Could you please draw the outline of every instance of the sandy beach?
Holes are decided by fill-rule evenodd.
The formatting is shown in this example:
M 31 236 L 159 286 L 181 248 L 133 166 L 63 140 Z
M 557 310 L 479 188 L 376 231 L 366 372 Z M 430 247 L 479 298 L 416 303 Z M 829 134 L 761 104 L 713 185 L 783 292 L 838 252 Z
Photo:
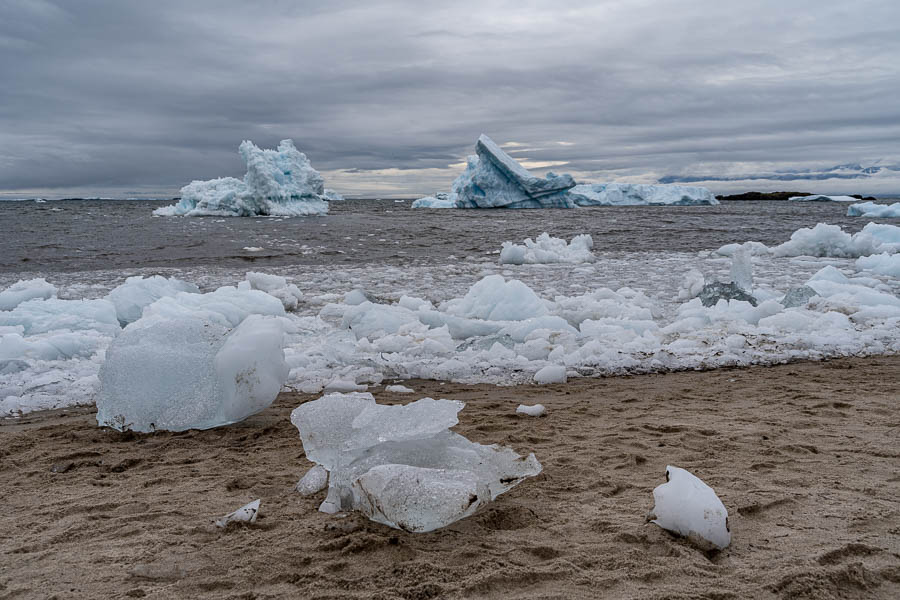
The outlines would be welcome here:
M 124 434 L 96 427 L 93 407 L 38 413 L 0 421 L 0 598 L 818 598 L 897 598 L 900 594 L 900 357 L 889 356 L 752 368 L 571 381 L 566 385 L 504 387 L 411 381 L 416 394 L 398 395 L 372 389 L 379 402 L 405 402 L 429 395 L 466 401 L 457 431 L 480 443 L 499 443 L 537 454 L 545 472 L 519 485 L 474 516 L 431 534 L 406 534 L 352 515 L 336 517 L 316 511 L 324 493 L 305 499 L 291 489 L 310 465 L 288 414 L 296 405 L 317 397 L 283 392 L 271 408 L 241 423 L 212 430 L 146 435 Z M 652 505 L 652 489 L 663 481 L 667 463 L 689 469 L 715 489 L 729 510 L 733 542 L 727 550 L 709 555 L 644 520 Z M 213 520 L 258 497 L 263 501 L 257 524 L 216 529 Z M 517 404 L 541 402 L 549 411 L 542 419 L 515 415 Z

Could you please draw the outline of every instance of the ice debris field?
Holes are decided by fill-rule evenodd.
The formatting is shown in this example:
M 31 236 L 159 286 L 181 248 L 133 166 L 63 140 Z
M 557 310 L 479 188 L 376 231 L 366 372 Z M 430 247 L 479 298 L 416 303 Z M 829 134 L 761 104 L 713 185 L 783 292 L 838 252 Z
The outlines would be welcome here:
M 115 272 L 106 275 L 108 283 L 84 284 L 83 274 L 55 274 L 52 280 L 9 281 L 0 293 L 0 416 L 97 402 L 103 418 L 113 422 L 130 401 L 121 385 L 147 396 L 170 394 L 175 404 L 189 397 L 218 397 L 220 404 L 180 416 L 185 427 L 230 422 L 271 402 L 281 385 L 300 391 L 365 391 L 367 387 L 417 378 L 503 384 L 557 382 L 573 377 L 778 363 L 793 360 L 897 352 L 900 346 L 900 226 L 870 223 L 855 235 L 826 224 L 798 230 L 784 244 L 768 247 L 753 241 L 696 253 L 594 254 L 587 235 L 568 242 L 546 234 L 529 241 L 504 244 L 499 265 L 495 255 L 429 267 L 283 268 L 281 274 L 202 269 L 118 280 Z M 165 390 L 149 373 L 163 367 L 180 383 Z M 142 413 L 125 421 L 161 427 L 162 417 Z

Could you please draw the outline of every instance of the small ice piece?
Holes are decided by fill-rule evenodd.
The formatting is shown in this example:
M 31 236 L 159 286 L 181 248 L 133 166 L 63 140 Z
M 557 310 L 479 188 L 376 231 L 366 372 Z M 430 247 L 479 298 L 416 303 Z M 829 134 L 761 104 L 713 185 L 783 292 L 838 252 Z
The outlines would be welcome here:
M 655 488 L 653 492 L 655 506 L 647 519 L 663 528 L 688 538 L 703 550 L 723 549 L 729 545 L 731 540 L 727 510 L 713 490 L 701 480 L 686 470 L 672 466 L 666 466 L 666 483 Z
M 785 308 L 800 307 L 806 306 L 810 299 L 818 295 L 818 294 L 815 290 L 808 286 L 807 285 L 791 288 L 787 291 L 784 297 L 780 302 Z
M 261 500 L 258 499 L 245 505 L 233 512 L 215 521 L 215 526 L 222 528 L 227 527 L 229 523 L 236 522 L 246 522 L 252 524 L 256 522 L 259 510 Z
M 375 302 L 374 298 L 363 290 L 358 288 L 346 293 L 343 298 L 345 304 L 353 306 L 357 306 L 367 302 Z
M 179 292 L 199 293 L 197 286 L 174 278 L 170 279 L 158 275 L 145 278 L 141 276 L 128 277 L 125 282 L 112 290 L 107 297 L 115 306 L 119 322 L 124 326 L 139 319 L 142 315 L 143 309 L 162 297 L 169 297 L 174 296 Z
M 56 297 L 58 290 L 55 286 L 49 283 L 42 278 L 27 280 L 20 280 L 4 290 L 0 294 L 0 310 L 4 311 L 8 311 L 12 310 L 21 303 L 28 300 L 37 299 L 47 299 Z
M 390 385 L 385 387 L 385 391 L 392 393 L 406 394 L 410 393 L 414 393 L 414 390 L 408 387 L 401 385 Z
M 279 299 L 284 306 L 285 310 L 292 311 L 297 309 L 304 295 L 295 284 L 289 284 L 286 278 L 281 276 L 257 272 L 247 272 L 246 279 L 250 284 L 251 289 L 262 291 Z
M 540 417 L 546 414 L 546 408 L 541 404 L 530 405 L 520 404 L 517 408 L 516 413 L 533 417 Z
M 731 282 L 749 294 L 752 294 L 753 282 L 751 255 L 752 249 L 748 244 L 744 244 L 736 250 L 732 256 L 732 263 L 730 272 Z
M 526 478 L 540 473 L 542 467 L 533 454 L 523 458 L 508 448 L 476 444 L 448 429 L 458 422 L 457 414 L 464 406 L 463 402 L 425 398 L 402 406 L 377 404 L 370 393 L 333 393 L 303 404 L 292 412 L 291 421 L 298 428 L 307 458 L 329 471 L 328 493 L 320 508 L 321 512 L 332 513 L 358 509 L 374 520 L 393 527 L 417 532 L 434 530 L 466 516 L 486 502 L 509 490 Z
M 900 217 L 900 202 L 887 205 L 883 205 L 872 202 L 865 202 L 852 205 L 848 207 L 847 216 L 859 216 L 873 218 L 896 218 Z
M 157 216 L 246 216 L 269 215 L 290 216 L 323 215 L 328 212 L 328 202 L 325 194 L 323 178 L 311 165 L 305 154 L 298 151 L 290 139 L 281 140 L 277 150 L 262 150 L 249 141 L 241 142 L 239 151 L 248 168 L 243 180 L 227 177 L 204 181 L 194 181 L 181 189 L 181 199 L 177 204 L 156 209 L 153 214 Z
M 702 290 L 705 284 L 705 278 L 702 272 L 695 269 L 691 269 L 686 274 L 677 295 L 677 300 L 682 301 L 686 301 L 698 296 Z
M 704 307 L 711 307 L 716 305 L 719 300 L 735 300 L 748 302 L 753 306 L 757 306 L 758 300 L 735 283 L 723 283 L 716 281 L 704 285 L 699 295 L 701 302 Z
M 500 264 L 542 264 L 565 263 L 574 264 L 592 262 L 596 259 L 592 253 L 593 241 L 590 235 L 586 234 L 576 235 L 568 244 L 564 239 L 552 237 L 545 231 L 534 240 L 530 238 L 525 239 L 523 245 L 518 245 L 508 241 L 503 242 L 499 260 Z
M 900 279 L 900 254 L 894 254 L 882 253 L 859 258 L 856 262 L 856 268 L 863 270 L 867 270 L 878 274 L 885 275 Z
M 357 384 L 354 380 L 340 379 L 333 379 L 324 386 L 324 392 L 365 392 L 368 386 L 364 384 Z
M 162 320 L 143 326 L 142 319 L 126 328 L 110 345 L 99 372 L 100 390 L 96 403 L 98 423 L 121 430 L 148 432 L 159 430 L 180 431 L 191 429 L 206 429 L 236 422 L 268 407 L 276 397 L 289 373 L 283 350 L 283 325 L 280 319 L 251 314 L 234 330 L 198 319 Z
M 246 247 L 241 248 L 248 252 L 259 252 L 264 250 L 265 249 L 261 247 L 250 246 Z
M 534 376 L 534 382 L 540 384 L 566 383 L 567 379 L 565 366 L 559 365 L 547 365 L 536 372 Z
M 315 465 L 307 471 L 305 475 L 299 480 L 295 487 L 296 491 L 305 496 L 312 495 L 326 488 L 328 480 L 328 471 L 320 465 Z
M 618 183 L 600 183 L 598 184 L 579 184 L 570 189 L 568 194 L 577 206 L 628 206 L 643 205 L 656 206 L 695 205 L 718 205 L 719 203 L 714 194 L 708 188 L 694 186 Z

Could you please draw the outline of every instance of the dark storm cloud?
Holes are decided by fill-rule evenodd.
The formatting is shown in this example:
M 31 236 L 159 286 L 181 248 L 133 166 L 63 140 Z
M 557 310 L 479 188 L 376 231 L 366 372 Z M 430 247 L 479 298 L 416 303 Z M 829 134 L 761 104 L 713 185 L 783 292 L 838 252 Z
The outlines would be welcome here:
M 491 135 L 527 163 L 594 179 L 710 181 L 718 189 L 780 170 L 816 172 L 849 161 L 900 164 L 900 26 L 900 5 L 889 0 L 827 6 L 820 2 L 581 2 L 530 3 L 512 2 L 169 2 L 0 0 L 0 192 L 83 189 L 173 193 L 188 180 L 243 173 L 235 148 L 243 138 L 270 147 L 291 136 L 336 189 L 352 193 L 421 193 L 447 187 L 481 131 Z M 862 180 L 875 191 L 900 191 L 898 181 L 884 174 Z M 826 179 L 815 184 L 825 192 L 841 181 Z

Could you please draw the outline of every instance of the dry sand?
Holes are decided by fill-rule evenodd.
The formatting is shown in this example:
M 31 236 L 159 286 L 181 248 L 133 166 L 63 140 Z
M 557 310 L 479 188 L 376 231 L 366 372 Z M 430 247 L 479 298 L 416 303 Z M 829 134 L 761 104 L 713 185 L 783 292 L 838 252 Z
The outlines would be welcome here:
M 474 516 L 431 534 L 406 534 L 351 515 L 341 518 L 316 511 L 324 493 L 305 499 L 291 489 L 309 465 L 288 413 L 311 396 L 283 393 L 270 409 L 240 424 L 208 431 L 133 436 L 96 428 L 91 408 L 37 414 L 0 422 L 0 598 L 765 598 L 899 598 L 900 586 L 900 357 L 875 357 L 761 368 L 571 381 L 568 385 L 505 388 L 412 381 L 416 395 L 400 396 L 374 390 L 381 402 L 404 402 L 427 395 L 467 401 L 457 430 L 477 442 L 506 444 L 522 452 L 533 450 L 544 465 L 543 474 L 520 485 Z M 722 553 L 706 554 L 644 520 L 668 463 L 687 468 L 713 486 L 729 510 L 734 543 Z M 257 525 L 213 528 L 212 520 L 255 498 L 263 500 Z M 514 414 L 519 402 L 545 404 L 549 415 L 538 419 Z

